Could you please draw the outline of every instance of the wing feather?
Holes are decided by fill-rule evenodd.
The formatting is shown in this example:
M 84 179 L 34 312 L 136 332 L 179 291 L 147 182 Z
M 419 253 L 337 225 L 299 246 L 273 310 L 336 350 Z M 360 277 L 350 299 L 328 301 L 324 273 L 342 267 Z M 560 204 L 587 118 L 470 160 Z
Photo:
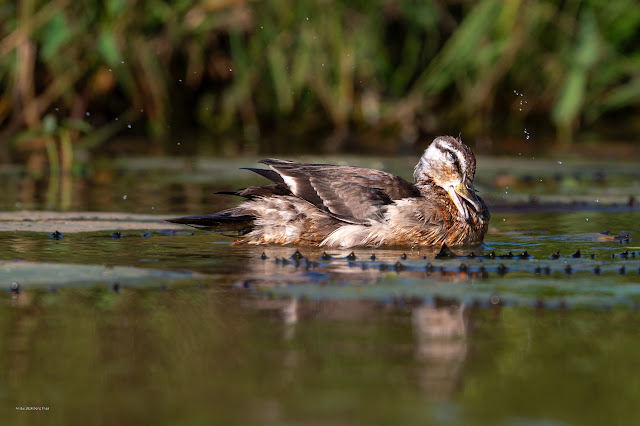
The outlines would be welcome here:
M 400 199 L 417 197 L 421 194 L 414 185 L 399 177 L 386 172 L 370 169 L 348 166 L 340 166 L 324 164 L 308 164 L 272 159 L 260 161 L 279 174 L 285 184 L 294 195 L 311 203 L 320 209 L 329 213 L 342 220 L 353 223 L 364 223 L 372 219 L 379 219 L 383 213 L 386 206 Z

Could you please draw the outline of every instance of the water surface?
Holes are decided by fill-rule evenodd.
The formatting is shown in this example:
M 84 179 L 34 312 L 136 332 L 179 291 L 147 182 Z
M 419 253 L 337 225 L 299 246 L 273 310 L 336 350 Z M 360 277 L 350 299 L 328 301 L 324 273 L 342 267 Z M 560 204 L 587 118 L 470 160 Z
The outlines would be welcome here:
M 495 207 L 484 250 L 444 252 L 406 248 L 338 250 L 230 245 L 230 239 L 198 231 L 133 230 L 68 233 L 57 239 L 40 232 L 0 232 L 0 260 L 5 268 L 28 262 L 45 266 L 43 277 L 14 280 L 6 274 L 0 301 L 0 406 L 6 423 L 97 424 L 319 424 L 439 424 L 536 425 L 633 424 L 639 416 L 640 380 L 637 375 L 640 289 L 640 248 L 635 240 L 638 230 L 638 208 L 626 203 L 637 184 L 630 172 L 619 176 L 620 185 L 605 185 L 599 193 L 616 199 L 595 202 L 593 182 L 585 178 L 576 194 L 581 203 L 554 204 L 566 179 L 535 190 L 512 169 L 510 190 L 519 194 Z M 113 209 L 149 213 L 153 210 L 197 213 L 215 188 L 199 178 L 147 199 L 125 189 L 127 198 L 112 196 Z M 74 282 L 46 271 L 47 263 L 74 271 L 74 264 L 98 267 Z M 150 277 L 130 280 L 107 271 L 120 267 L 153 272 Z M 487 199 L 500 200 L 504 190 L 489 176 L 482 188 Z M 177 194 L 194 201 L 180 211 L 166 199 Z M 136 175 L 136 188 L 154 187 L 140 175 Z M 91 209 L 95 193 L 77 199 Z M 15 407 L 47 407 L 47 411 L 25 411 Z M 7 205 L 15 205 L 17 195 L 5 195 Z M 239 186 L 244 182 L 228 182 L 226 188 Z M 538 190 L 535 204 L 527 197 Z M 117 178 L 112 185 L 127 187 Z

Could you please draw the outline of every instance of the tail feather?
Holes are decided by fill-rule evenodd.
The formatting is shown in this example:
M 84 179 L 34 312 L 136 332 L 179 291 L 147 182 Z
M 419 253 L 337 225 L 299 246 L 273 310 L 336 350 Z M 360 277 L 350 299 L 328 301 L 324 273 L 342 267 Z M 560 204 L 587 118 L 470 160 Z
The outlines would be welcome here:
M 228 212 L 216 213 L 218 214 L 191 216 L 174 218 L 165 220 L 166 222 L 184 224 L 200 229 L 216 232 L 235 232 L 241 235 L 249 232 L 253 229 L 255 216 L 251 215 L 234 214 Z

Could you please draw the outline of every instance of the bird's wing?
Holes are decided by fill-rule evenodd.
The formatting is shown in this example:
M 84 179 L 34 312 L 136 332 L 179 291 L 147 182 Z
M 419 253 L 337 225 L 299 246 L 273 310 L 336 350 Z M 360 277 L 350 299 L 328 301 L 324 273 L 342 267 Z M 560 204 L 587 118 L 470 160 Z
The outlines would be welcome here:
M 363 168 L 320 164 L 308 164 L 272 159 L 260 161 L 267 165 L 274 171 L 278 173 L 284 183 L 294 195 L 311 203 L 318 208 L 327 212 L 344 221 L 355 223 L 364 223 L 371 219 L 379 219 L 382 214 L 382 207 L 402 198 L 415 197 L 421 195 L 414 185 L 399 177 L 388 173 L 376 170 Z

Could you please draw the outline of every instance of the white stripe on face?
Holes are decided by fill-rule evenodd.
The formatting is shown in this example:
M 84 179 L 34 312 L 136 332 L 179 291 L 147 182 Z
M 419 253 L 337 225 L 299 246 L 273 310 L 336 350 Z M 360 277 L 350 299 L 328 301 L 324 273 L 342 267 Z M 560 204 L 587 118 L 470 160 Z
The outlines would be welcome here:
M 443 153 L 443 156 L 446 151 L 453 152 L 457 159 L 460 165 L 463 174 L 466 172 L 468 165 L 466 157 L 464 151 L 460 150 L 458 146 L 453 145 L 451 142 L 444 139 L 436 139 L 436 147 L 440 149 Z

